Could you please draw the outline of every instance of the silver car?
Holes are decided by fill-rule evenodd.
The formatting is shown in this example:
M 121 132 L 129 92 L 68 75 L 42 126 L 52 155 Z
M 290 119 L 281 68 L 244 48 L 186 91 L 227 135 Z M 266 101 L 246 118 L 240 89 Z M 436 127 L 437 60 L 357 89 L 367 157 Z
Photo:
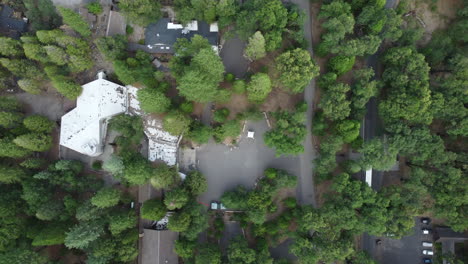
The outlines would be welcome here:
M 433 248 L 431 247 L 433 247 L 433 243 L 429 242 L 422 242 L 422 246 L 425 247 Z

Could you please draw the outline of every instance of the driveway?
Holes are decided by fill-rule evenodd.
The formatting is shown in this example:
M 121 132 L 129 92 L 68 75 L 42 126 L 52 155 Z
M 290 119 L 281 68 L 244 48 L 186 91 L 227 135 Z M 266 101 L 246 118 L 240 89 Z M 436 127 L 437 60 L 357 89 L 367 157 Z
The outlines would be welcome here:
M 304 100 L 308 105 L 306 114 L 307 118 L 306 122 L 307 134 L 304 143 L 304 147 L 305 151 L 299 156 L 300 160 L 300 167 L 299 182 L 297 190 L 297 198 L 300 203 L 304 205 L 311 205 L 316 206 L 315 195 L 315 190 L 313 176 L 313 165 L 312 161 L 317 157 L 316 152 L 312 144 L 312 134 L 311 134 L 313 110 L 313 101 L 315 94 L 315 80 L 312 80 L 305 89 L 304 94 Z M 289 2 L 296 4 L 299 8 L 305 12 L 304 37 L 309 44 L 308 50 L 312 56 L 313 53 L 312 44 L 312 25 L 313 19 L 310 12 L 310 0 L 292 0 Z
M 243 57 L 243 52 L 245 45 L 246 47 L 246 42 L 240 39 L 236 36 L 225 41 L 221 50 L 220 54 L 227 73 L 232 73 L 238 78 L 243 78 L 248 69 L 249 65 L 249 61 Z
M 403 238 L 398 240 L 394 239 L 370 236 L 366 234 L 363 237 L 363 249 L 370 253 L 377 262 L 383 264 L 407 264 L 422 263 L 422 257 L 423 259 L 422 250 L 423 250 L 422 243 L 424 241 L 432 242 L 432 235 L 423 235 L 421 231 L 423 227 L 419 218 L 415 218 L 415 225 L 412 234 Z M 379 245 L 375 244 L 376 239 L 381 239 L 382 243 Z M 428 228 L 432 230 L 432 227 Z
M 208 182 L 208 190 L 200 196 L 199 201 L 207 205 L 214 200 L 219 200 L 223 193 L 234 188 L 238 185 L 243 185 L 248 188 L 253 188 L 255 182 L 258 177 L 262 176 L 265 169 L 271 167 L 285 170 L 297 176 L 300 172 L 300 158 L 294 156 L 276 157 L 274 150 L 264 145 L 263 138 L 263 134 L 269 129 L 265 120 L 255 122 L 248 122 L 246 126 L 246 131 L 243 131 L 238 148 L 233 148 L 220 144 L 218 144 L 213 141 L 201 147 L 197 150 L 198 168 L 205 176 Z M 247 139 L 246 134 L 248 129 L 255 131 L 255 140 Z

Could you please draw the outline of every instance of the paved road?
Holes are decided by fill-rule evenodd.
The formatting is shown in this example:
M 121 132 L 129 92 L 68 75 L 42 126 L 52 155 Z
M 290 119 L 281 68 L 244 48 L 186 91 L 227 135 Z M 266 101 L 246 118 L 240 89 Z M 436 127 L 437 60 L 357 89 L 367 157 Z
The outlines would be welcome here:
M 397 240 L 383 237 L 376 237 L 365 234 L 363 238 L 364 247 L 373 257 L 379 264 L 409 264 L 422 263 L 422 257 L 423 259 L 422 250 L 423 250 L 422 243 L 423 241 L 432 242 L 432 235 L 424 235 L 420 232 L 423 227 L 420 222 L 419 218 L 415 218 L 415 225 L 411 235 L 402 238 Z M 379 245 L 375 244 L 376 239 L 381 239 L 382 243 Z
M 300 155 L 300 167 L 299 182 L 297 192 L 297 197 L 301 204 L 310 204 L 316 207 L 315 194 L 315 190 L 313 176 L 313 165 L 312 160 L 315 160 L 316 154 L 314 147 L 313 149 L 311 132 L 313 111 L 313 100 L 315 93 L 315 80 L 312 80 L 309 85 L 305 88 L 304 99 L 308 106 L 307 111 L 307 119 L 306 123 L 307 133 L 304 143 L 304 153 Z M 291 0 L 291 2 L 297 5 L 299 9 L 304 11 L 306 15 L 306 18 L 304 26 L 304 36 L 309 44 L 308 49 L 311 54 L 313 54 L 312 43 L 312 23 L 313 19 L 310 12 L 310 0 Z
M 378 128 L 380 121 L 378 115 L 378 107 L 377 100 L 374 96 L 369 101 L 366 106 L 367 111 L 363 121 L 363 125 L 361 131 L 362 135 L 364 136 L 364 140 L 368 141 L 376 136 L 376 132 Z M 380 64 L 378 63 L 378 59 L 380 55 L 380 50 L 378 52 L 372 55 L 367 57 L 366 62 L 367 66 L 373 68 L 376 75 L 380 72 Z M 383 172 L 379 171 L 373 170 L 372 179 L 372 188 L 375 190 L 380 190 L 383 180 Z M 398 0 L 387 0 L 386 3 L 385 8 L 395 8 Z
M 246 130 L 251 129 L 255 131 L 255 139 L 246 139 L 246 132 L 243 132 L 242 137 L 239 143 L 239 147 L 231 150 L 231 148 L 222 144 L 217 144 L 213 141 L 201 147 L 197 150 L 198 168 L 205 176 L 208 182 L 208 190 L 200 196 L 199 201 L 207 205 L 214 200 L 219 200 L 222 194 L 226 191 L 234 188 L 238 185 L 243 185 L 248 188 L 252 188 L 257 178 L 263 175 L 263 172 L 266 168 L 271 167 L 285 170 L 295 175 L 299 175 L 300 171 L 300 159 L 297 157 L 276 157 L 274 150 L 265 146 L 263 140 L 263 134 L 269 130 L 268 126 L 265 120 L 255 122 L 247 122 Z

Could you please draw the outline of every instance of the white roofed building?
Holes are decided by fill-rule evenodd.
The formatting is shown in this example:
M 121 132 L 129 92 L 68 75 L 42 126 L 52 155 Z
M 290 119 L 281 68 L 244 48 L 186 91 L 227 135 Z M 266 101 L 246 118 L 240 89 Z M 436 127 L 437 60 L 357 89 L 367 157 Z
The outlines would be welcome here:
M 95 157 L 101 155 L 103 148 L 103 141 L 106 135 L 107 125 L 108 120 L 112 117 L 127 111 L 127 88 L 104 79 L 104 74 L 100 73 L 98 79 L 82 86 L 83 90 L 81 95 L 77 99 L 77 107 L 63 116 L 61 122 L 60 145 L 89 156 Z
M 96 157 L 103 153 L 104 142 L 106 135 L 108 122 L 113 116 L 124 113 L 141 116 L 143 121 L 144 132 L 148 139 L 148 160 L 153 161 L 160 160 L 171 166 L 177 164 L 177 154 L 180 137 L 172 135 L 163 129 L 162 122 L 159 118 L 144 113 L 140 108 L 140 104 L 137 98 L 137 88 L 132 86 L 122 86 L 106 80 L 103 73 L 99 73 L 98 79 L 82 86 L 83 90 L 82 94 L 77 99 L 77 107 L 63 116 L 62 115 L 60 141 L 60 145 L 85 155 L 93 157 Z

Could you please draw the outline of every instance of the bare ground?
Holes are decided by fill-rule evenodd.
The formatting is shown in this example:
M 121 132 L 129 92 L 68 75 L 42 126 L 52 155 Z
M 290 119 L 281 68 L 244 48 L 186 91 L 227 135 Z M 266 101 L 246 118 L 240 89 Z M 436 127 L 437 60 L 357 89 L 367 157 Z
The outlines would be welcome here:
M 435 5 L 435 9 L 431 8 L 431 1 L 417 0 L 415 1 L 410 1 L 411 10 L 415 10 L 418 16 L 423 20 L 426 25 L 425 29 L 426 33 L 431 33 L 437 29 L 442 29 L 446 28 L 452 19 L 455 18 L 457 12 L 462 5 L 462 0 L 438 0 Z

